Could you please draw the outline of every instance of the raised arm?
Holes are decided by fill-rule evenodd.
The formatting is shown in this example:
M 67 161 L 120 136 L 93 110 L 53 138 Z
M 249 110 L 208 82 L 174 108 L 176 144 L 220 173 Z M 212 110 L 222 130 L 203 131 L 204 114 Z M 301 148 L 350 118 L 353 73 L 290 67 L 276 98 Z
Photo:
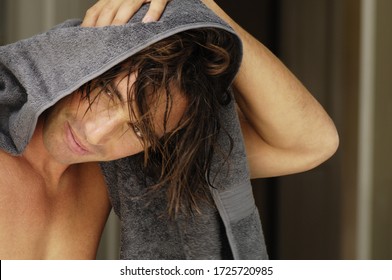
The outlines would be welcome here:
M 334 154 L 338 146 L 338 137 L 336 129 L 331 119 L 322 107 L 296 78 L 271 52 L 229 17 L 213 0 L 202 0 L 206 5 L 232 26 L 242 39 L 244 47 L 244 55 L 242 64 L 234 85 L 245 142 L 252 178 L 277 176 L 305 171 L 315 167 L 325 161 Z
M 252 178 L 277 176 L 301 172 L 314 168 L 332 156 L 338 147 L 339 138 L 334 124 L 323 108 L 289 70 L 265 47 L 235 22 L 212 0 L 201 0 L 212 10 L 231 25 L 242 39 L 244 47 L 244 55 L 240 70 L 234 82 L 234 86 L 250 169 Z M 99 26 L 113 24 L 125 24 L 143 3 L 150 2 L 146 0 L 100 0 L 86 15 L 83 24 L 87 26 Z M 145 21 L 158 20 L 166 5 L 169 0 L 151 0 L 151 5 L 145 17 Z

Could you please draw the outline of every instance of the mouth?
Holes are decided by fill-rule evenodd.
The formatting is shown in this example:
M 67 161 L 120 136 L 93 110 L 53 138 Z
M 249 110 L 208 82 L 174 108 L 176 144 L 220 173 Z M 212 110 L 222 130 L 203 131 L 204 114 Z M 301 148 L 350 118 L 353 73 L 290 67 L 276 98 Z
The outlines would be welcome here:
M 66 129 L 66 137 L 67 143 L 71 151 L 75 153 L 75 154 L 82 155 L 90 154 L 90 153 L 89 149 L 85 146 L 72 129 L 69 123 L 66 123 L 65 127 Z

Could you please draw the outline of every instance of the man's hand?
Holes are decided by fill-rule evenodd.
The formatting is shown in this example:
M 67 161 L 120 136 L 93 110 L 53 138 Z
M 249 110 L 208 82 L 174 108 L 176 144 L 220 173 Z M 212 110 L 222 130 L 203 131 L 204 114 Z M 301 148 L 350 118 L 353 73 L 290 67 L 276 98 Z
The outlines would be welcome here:
M 142 5 L 146 3 L 150 3 L 150 6 L 146 14 L 143 19 L 143 22 L 150 22 L 159 20 L 159 19 L 165 8 L 167 4 L 170 0 L 99 0 L 97 3 L 87 10 L 87 11 L 82 24 L 83 27 L 100 27 L 110 25 L 121 25 L 127 23 L 132 16 L 139 10 Z

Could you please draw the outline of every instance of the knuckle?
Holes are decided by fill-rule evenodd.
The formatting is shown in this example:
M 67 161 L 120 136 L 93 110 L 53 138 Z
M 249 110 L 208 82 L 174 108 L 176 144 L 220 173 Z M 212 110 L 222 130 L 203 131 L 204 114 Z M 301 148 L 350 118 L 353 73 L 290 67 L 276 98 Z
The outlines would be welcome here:
M 111 13 L 115 11 L 116 10 L 116 6 L 110 2 L 103 7 L 101 12 L 104 13 Z
M 89 17 L 97 15 L 99 11 L 97 7 L 95 6 L 91 6 L 93 7 L 88 8 L 86 11 L 85 15 Z
M 121 25 L 126 23 L 127 21 L 125 19 L 117 17 L 115 17 L 112 21 L 112 25 Z

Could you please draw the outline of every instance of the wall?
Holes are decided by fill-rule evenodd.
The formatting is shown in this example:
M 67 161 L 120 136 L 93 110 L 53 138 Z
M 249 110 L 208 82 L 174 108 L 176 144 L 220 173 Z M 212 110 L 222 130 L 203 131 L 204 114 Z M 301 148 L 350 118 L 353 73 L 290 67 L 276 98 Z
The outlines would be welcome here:
M 340 222 L 341 216 L 340 153 L 338 152 L 334 157 L 313 170 L 300 174 L 283 177 L 279 179 L 278 210 L 278 227 L 279 241 L 278 246 L 279 258 L 288 259 L 338 259 L 340 255 Z M 340 131 L 341 111 L 341 68 L 341 21 L 341 1 L 321 0 L 316 1 L 310 0 L 295 1 L 281 0 L 280 58 L 297 76 L 323 106 L 330 115 Z
M 0 0 L 0 6 L 5 14 L 3 20 L 5 23 L 5 34 L 3 37 L 3 42 L 13 42 L 20 39 L 29 37 L 37 33 L 42 32 L 59 23 L 69 18 L 82 18 L 87 7 L 91 6 L 96 1 L 90 0 L 86 0 L 82 1 L 78 0 L 11 0 Z
M 392 80 L 391 76 L 392 70 L 392 34 L 389 27 L 392 26 L 392 1 L 388 0 L 378 0 L 375 7 L 374 44 L 374 65 L 373 104 L 373 139 L 371 165 L 373 165 L 371 181 L 373 188 L 371 188 L 371 214 L 370 251 L 368 257 L 374 259 L 392 259 L 392 220 L 391 216 L 392 210 L 392 150 L 391 146 L 392 140 Z
M 6 3 L 2 0 L 0 0 L 0 45 L 2 45 L 6 43 L 6 22 L 6 18 L 7 10 Z

